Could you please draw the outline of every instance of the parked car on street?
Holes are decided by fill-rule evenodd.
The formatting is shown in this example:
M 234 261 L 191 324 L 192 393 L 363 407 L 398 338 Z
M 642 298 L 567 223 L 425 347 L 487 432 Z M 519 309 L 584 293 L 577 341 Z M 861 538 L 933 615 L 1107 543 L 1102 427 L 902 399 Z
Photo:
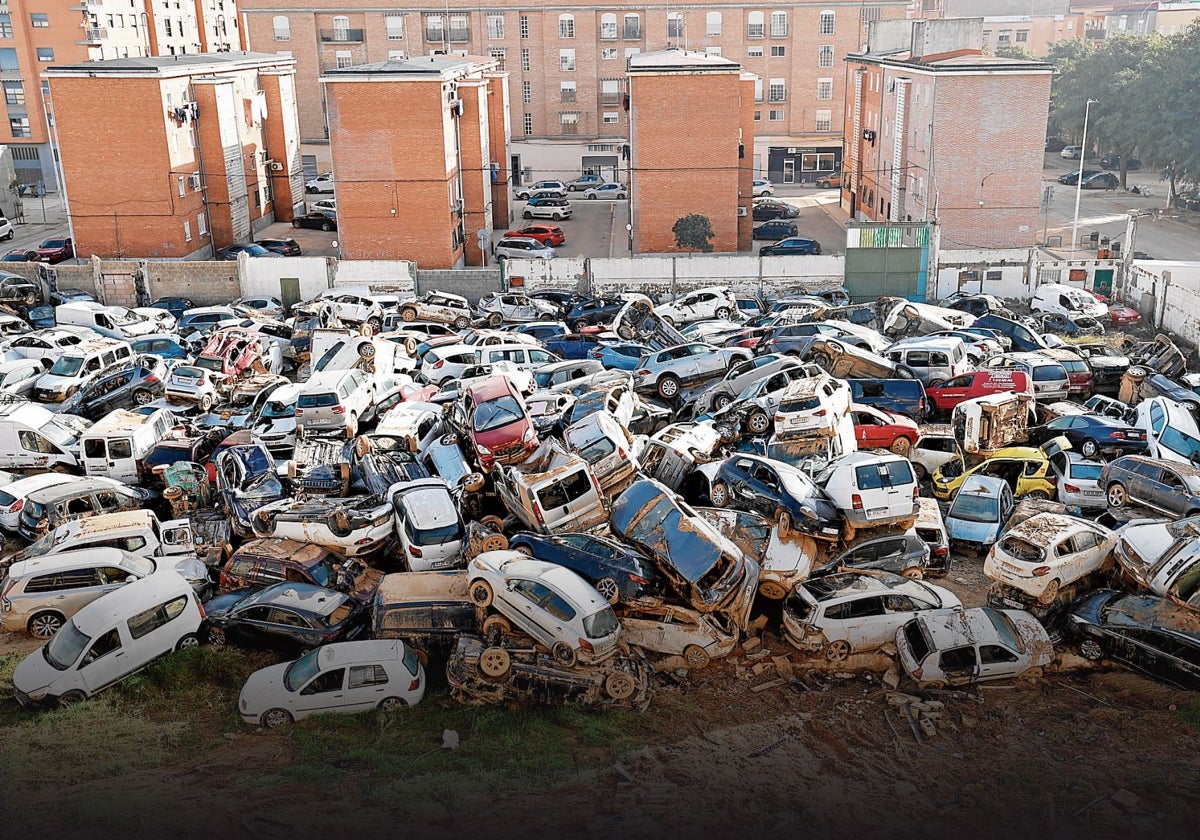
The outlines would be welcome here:
M 620 183 L 606 183 L 587 188 L 584 192 L 584 197 L 591 200 L 600 199 L 608 199 L 623 200 L 628 197 L 628 190 L 626 186 Z
M 764 246 L 758 251 L 760 256 L 820 255 L 821 251 L 821 246 L 816 240 L 804 237 L 789 237 L 780 240 L 772 245 Z
M 506 236 L 497 241 L 493 249 L 494 256 L 498 262 L 510 258 L 533 259 L 552 259 L 556 257 L 556 251 L 541 240 L 529 237 L 510 237 Z M 553 218 L 561 218 L 560 215 Z
M 535 239 L 544 245 L 551 247 L 564 244 L 566 240 L 565 235 L 560 226 L 540 224 L 532 225 L 520 229 L 510 230 L 503 234 L 504 238 L 518 237 Z
M 292 224 L 293 228 L 305 228 L 326 231 L 337 230 L 338 226 L 336 215 L 328 212 L 318 210 L 293 217 Z M 267 249 L 273 252 L 277 249 Z

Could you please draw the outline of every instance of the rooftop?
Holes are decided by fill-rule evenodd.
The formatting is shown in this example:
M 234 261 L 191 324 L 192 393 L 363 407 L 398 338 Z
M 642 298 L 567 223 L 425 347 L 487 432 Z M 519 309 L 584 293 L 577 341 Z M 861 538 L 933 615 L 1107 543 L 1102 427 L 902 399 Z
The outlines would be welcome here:
M 730 59 L 701 52 L 676 49 L 639 53 L 627 59 L 628 72 L 689 72 L 706 71 L 727 72 L 740 71 L 741 65 Z
M 324 71 L 321 78 L 330 81 L 348 81 L 374 77 L 378 80 L 405 81 L 427 81 L 441 79 L 452 79 L 496 69 L 499 65 L 498 61 L 489 57 L 474 56 L 427 55 L 401 59 L 393 59 Z
M 112 59 L 67 65 L 57 65 L 46 68 L 44 72 L 51 76 L 87 76 L 174 77 L 184 75 L 200 75 L 231 72 L 237 70 L 270 67 L 293 67 L 295 62 L 292 58 L 271 53 L 241 52 L 204 53 Z

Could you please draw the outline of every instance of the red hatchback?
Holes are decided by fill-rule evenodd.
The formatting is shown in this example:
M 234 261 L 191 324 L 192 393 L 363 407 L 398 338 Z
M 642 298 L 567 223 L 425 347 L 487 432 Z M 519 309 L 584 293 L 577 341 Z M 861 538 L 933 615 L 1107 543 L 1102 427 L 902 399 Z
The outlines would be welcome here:
M 565 243 L 565 235 L 558 225 L 532 225 L 519 230 L 512 230 L 505 233 L 504 237 L 525 237 L 534 239 L 548 246 L 556 246 Z
M 1024 372 L 1004 369 L 991 369 L 971 372 L 954 377 L 946 381 L 940 386 L 926 388 L 926 394 L 933 401 L 936 411 L 951 412 L 955 406 L 966 400 L 988 395 L 1012 391 L 1023 392 L 1031 392 L 1028 376 Z
M 860 450 L 875 449 L 887 449 L 906 457 L 919 436 L 919 428 L 916 422 L 903 415 L 888 413 L 868 405 L 852 404 L 851 409 L 857 442 Z
M 464 396 L 465 426 L 481 467 L 486 473 L 495 463 L 512 464 L 520 462 L 539 446 L 539 441 L 520 393 L 508 376 L 499 375 L 490 377 L 470 387 Z

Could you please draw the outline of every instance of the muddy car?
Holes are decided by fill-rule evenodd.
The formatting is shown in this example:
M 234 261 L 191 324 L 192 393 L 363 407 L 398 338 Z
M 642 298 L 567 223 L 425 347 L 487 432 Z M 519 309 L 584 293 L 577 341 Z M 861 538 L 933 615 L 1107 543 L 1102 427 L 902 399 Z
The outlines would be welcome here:
M 976 317 L 960 310 L 945 308 L 901 299 L 884 297 L 876 301 L 876 318 L 881 327 L 881 332 L 891 338 L 928 335 L 939 332 L 972 326 Z
M 470 597 L 466 572 L 461 570 L 448 571 L 408 572 L 390 574 L 383 577 L 376 590 L 373 609 L 373 637 L 380 639 L 400 639 L 417 649 L 420 656 L 427 662 L 427 652 L 447 654 L 455 649 L 461 636 L 480 632 L 483 611 Z
M 643 655 L 616 655 L 599 666 L 567 667 L 557 663 L 551 656 L 535 647 L 524 649 L 504 648 L 488 644 L 478 637 L 463 635 L 448 662 L 446 672 L 452 697 L 467 705 L 504 704 L 519 702 L 543 705 L 573 704 L 641 711 L 649 707 L 653 692 L 653 668 Z
M 347 451 L 351 444 L 341 438 L 328 438 L 306 435 L 297 435 L 292 457 L 284 466 L 290 483 L 296 493 L 344 497 L 349 494 L 351 473 L 351 466 Z
M 409 323 L 420 320 L 451 324 L 458 329 L 469 327 L 473 319 L 473 314 L 467 300 L 461 296 L 433 291 L 401 302 L 399 309 L 401 320 Z
M 1200 517 L 1193 516 L 1176 522 L 1153 521 L 1142 523 L 1132 523 L 1121 529 L 1113 553 L 1122 579 L 1134 586 L 1146 589 L 1177 604 L 1195 611 L 1200 611 Z
M 655 604 L 640 603 L 623 606 L 620 611 L 624 642 L 648 653 L 682 657 L 689 669 L 703 668 L 713 660 L 726 657 L 733 651 L 739 641 L 739 634 L 720 613 L 703 613 L 683 607 L 664 603 Z
M 621 338 L 627 341 L 635 341 L 646 345 L 653 350 L 659 350 L 688 343 L 688 339 L 666 320 L 658 317 L 650 300 L 642 295 L 631 294 L 625 296 L 631 299 L 617 313 L 612 322 L 611 329 Z
M 234 532 L 241 538 L 252 536 L 251 518 L 254 512 L 265 505 L 278 500 L 283 496 L 284 488 L 277 474 L 274 460 L 269 451 L 259 443 L 227 447 L 221 450 L 213 461 L 217 479 L 216 485 L 222 504 L 229 515 Z
M 308 583 L 331 589 L 339 589 L 339 567 L 345 563 L 337 554 L 325 547 L 281 538 L 251 539 L 235 551 L 220 572 L 220 589 L 226 592 L 252 586 L 266 586 L 285 581 Z M 348 593 L 359 602 L 370 603 L 374 598 L 382 575 L 377 571 L 357 564 L 357 575 L 347 587 Z
M 285 498 L 256 510 L 251 521 L 254 534 L 259 537 L 277 536 L 324 546 L 346 557 L 362 557 L 378 553 L 383 549 L 393 530 L 394 511 L 388 499 L 377 496 L 349 498 L 326 498 L 299 500 Z
M 721 434 L 712 423 L 674 423 L 662 429 L 645 442 L 637 456 L 641 472 L 672 489 L 679 489 L 696 466 L 718 457 L 721 443 Z
M 1119 349 L 1125 352 L 1133 366 L 1140 366 L 1172 378 L 1183 374 L 1187 369 L 1186 357 L 1168 336 L 1160 334 L 1151 341 L 1139 343 L 1127 337 Z
M 697 512 L 760 565 L 759 595 L 770 600 L 781 600 L 798 584 L 808 578 L 820 555 L 817 542 L 811 537 L 803 534 L 785 530 L 759 514 L 715 508 L 696 508 Z
M 963 451 L 972 454 L 986 454 L 1027 440 L 1027 431 L 1034 414 L 1035 398 L 1028 393 L 1008 392 L 983 396 L 963 401 L 953 409 L 951 425 Z
M 903 379 L 917 379 L 916 374 L 909 368 L 903 365 L 898 365 L 885 358 L 870 351 L 859 348 L 837 339 L 824 337 L 815 337 L 809 346 L 803 357 L 804 361 L 816 364 L 832 376 L 840 379 L 855 378 L 882 379 L 898 378 Z

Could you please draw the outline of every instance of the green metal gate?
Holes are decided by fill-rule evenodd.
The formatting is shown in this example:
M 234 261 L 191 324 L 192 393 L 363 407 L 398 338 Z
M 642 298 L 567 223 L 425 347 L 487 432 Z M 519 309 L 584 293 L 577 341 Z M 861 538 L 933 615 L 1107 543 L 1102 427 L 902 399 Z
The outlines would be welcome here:
M 924 223 L 851 223 L 848 229 L 848 243 L 845 266 L 845 285 L 852 299 L 857 303 L 872 301 L 882 296 L 901 297 L 919 301 L 925 301 L 929 266 L 930 226 Z

